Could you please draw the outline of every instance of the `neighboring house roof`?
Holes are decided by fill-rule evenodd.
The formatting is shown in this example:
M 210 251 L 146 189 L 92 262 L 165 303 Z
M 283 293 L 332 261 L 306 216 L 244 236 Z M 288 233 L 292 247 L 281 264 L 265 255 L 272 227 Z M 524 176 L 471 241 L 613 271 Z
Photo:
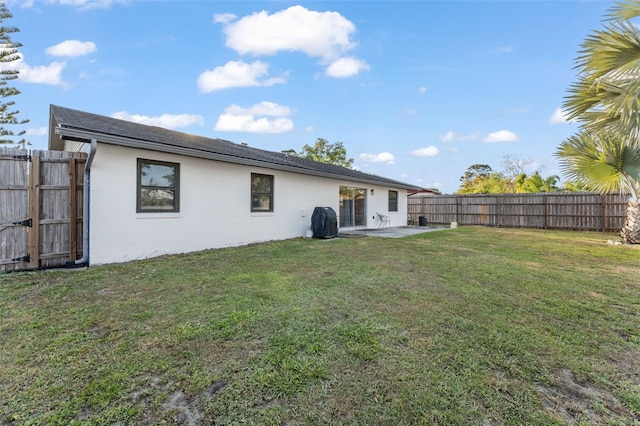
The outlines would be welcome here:
M 419 190 L 419 187 L 390 179 L 330 164 L 318 162 L 282 153 L 263 150 L 216 138 L 210 138 L 183 133 L 159 127 L 140 124 L 72 109 L 51 105 L 50 110 L 52 128 L 50 134 L 49 149 L 60 150 L 64 149 L 62 139 L 53 138 L 53 132 L 66 140 L 89 142 L 94 138 L 99 142 L 215 160 L 238 164 L 249 165 L 331 178 L 336 178 L 365 183 L 382 185 L 409 190 Z
M 424 188 L 420 190 L 409 190 L 408 193 L 409 196 L 413 196 L 428 195 L 435 196 L 442 195 L 442 194 L 438 189 L 432 188 Z

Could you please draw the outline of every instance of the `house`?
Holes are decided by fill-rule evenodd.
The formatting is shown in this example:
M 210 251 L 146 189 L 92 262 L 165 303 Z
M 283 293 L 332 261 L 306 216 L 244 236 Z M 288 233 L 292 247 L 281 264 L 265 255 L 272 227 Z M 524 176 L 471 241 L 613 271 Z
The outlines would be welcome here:
M 433 188 L 423 188 L 419 190 L 409 190 L 408 192 L 408 196 L 411 197 L 421 197 L 419 198 L 426 196 L 439 196 L 443 194 L 437 189 Z
M 377 212 L 390 216 L 391 226 L 405 225 L 407 217 L 407 191 L 421 189 L 412 185 L 358 171 L 221 140 L 197 136 L 52 105 L 50 109 L 49 150 L 86 152 L 84 216 L 85 242 L 83 263 L 95 265 L 140 259 L 166 254 L 179 253 L 305 236 L 315 207 L 331 207 L 337 212 L 339 228 L 377 227 Z

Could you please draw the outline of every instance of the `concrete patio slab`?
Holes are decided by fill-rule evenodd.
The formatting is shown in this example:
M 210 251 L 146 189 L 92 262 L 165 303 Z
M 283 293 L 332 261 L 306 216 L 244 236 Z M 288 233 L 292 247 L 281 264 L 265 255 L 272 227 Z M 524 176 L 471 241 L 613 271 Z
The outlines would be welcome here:
M 449 226 L 432 226 L 403 226 L 397 227 L 375 228 L 356 229 L 344 230 L 339 230 L 338 237 L 356 237 L 373 236 L 387 238 L 399 238 L 407 236 L 442 230 L 451 229 Z

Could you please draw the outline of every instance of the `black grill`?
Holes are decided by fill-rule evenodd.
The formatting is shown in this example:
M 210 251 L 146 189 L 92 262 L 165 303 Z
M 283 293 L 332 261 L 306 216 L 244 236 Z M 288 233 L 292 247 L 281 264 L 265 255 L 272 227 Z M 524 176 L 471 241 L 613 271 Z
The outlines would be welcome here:
M 324 239 L 336 237 L 338 233 L 337 218 L 336 212 L 330 207 L 315 207 L 311 220 L 311 225 L 313 233 L 313 238 L 324 238 Z

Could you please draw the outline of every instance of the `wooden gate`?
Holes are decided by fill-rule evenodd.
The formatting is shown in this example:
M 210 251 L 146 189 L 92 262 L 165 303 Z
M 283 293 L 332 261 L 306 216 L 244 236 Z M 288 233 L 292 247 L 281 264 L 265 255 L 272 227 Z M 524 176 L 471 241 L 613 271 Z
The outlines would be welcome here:
M 22 149 L 0 148 L 0 271 L 10 271 L 59 267 L 82 257 L 82 233 L 84 165 L 88 156 L 84 153 L 77 153 L 57 151 L 31 151 Z

